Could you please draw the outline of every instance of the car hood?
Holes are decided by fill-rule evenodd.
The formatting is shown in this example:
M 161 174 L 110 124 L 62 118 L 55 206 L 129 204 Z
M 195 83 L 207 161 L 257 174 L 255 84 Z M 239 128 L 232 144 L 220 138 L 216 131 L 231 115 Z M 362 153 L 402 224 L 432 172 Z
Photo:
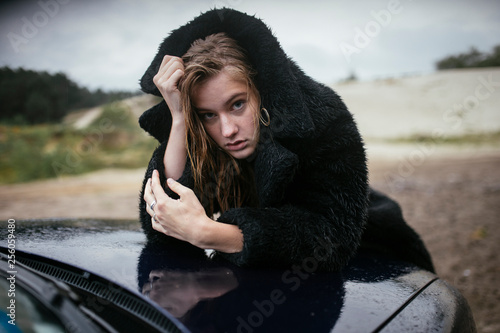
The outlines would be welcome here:
M 35 254 L 77 267 L 80 271 L 92 273 L 115 283 L 164 309 L 191 331 L 242 332 L 267 331 L 312 331 L 316 332 L 399 331 L 412 320 L 422 328 L 436 328 L 437 324 L 443 331 L 452 331 L 457 324 L 459 310 L 465 306 L 465 314 L 470 315 L 465 301 L 458 292 L 436 276 L 413 265 L 368 253 L 359 253 L 343 271 L 331 273 L 316 272 L 315 260 L 304 260 L 303 264 L 284 269 L 269 270 L 240 268 L 223 261 L 210 259 L 207 255 L 179 253 L 172 249 L 148 244 L 136 221 L 86 220 L 34 220 L 15 222 L 15 250 Z M 7 223 L 2 226 L 1 245 L 7 247 Z

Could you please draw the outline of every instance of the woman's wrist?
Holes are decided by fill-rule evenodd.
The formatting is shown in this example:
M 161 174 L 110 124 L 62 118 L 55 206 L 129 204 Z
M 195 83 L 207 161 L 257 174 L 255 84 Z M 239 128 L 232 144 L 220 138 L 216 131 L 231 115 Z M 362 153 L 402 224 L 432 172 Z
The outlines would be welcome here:
M 243 247 L 243 235 L 238 226 L 218 222 L 206 217 L 204 225 L 199 231 L 196 241 L 193 242 L 194 245 L 203 249 L 211 249 L 227 253 L 234 253 L 242 251 Z
M 172 119 L 172 127 L 179 127 L 184 128 L 185 126 L 185 121 L 183 116 L 182 115 L 180 116 L 173 116 Z
M 165 169 L 165 174 L 167 178 L 179 179 L 182 175 L 185 165 L 187 156 L 185 134 L 185 123 L 183 117 L 173 117 L 169 138 L 165 151 L 163 160 Z

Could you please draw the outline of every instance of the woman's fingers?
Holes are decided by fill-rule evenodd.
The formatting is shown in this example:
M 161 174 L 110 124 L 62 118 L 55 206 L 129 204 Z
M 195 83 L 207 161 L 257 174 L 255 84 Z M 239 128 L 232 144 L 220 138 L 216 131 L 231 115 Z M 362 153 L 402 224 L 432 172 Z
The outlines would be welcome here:
M 159 70 L 161 71 L 162 68 L 166 66 L 165 65 L 174 57 L 170 55 L 165 55 L 163 58 L 161 63 L 160 66 Z
M 146 208 L 147 213 L 153 216 L 155 210 L 151 208 L 152 204 L 155 203 L 154 207 L 155 205 L 156 207 L 157 202 L 155 197 L 152 191 L 151 184 L 151 179 L 148 179 L 147 183 L 146 184 L 143 197 L 145 202 Z
M 148 203 L 152 202 L 154 199 L 154 197 L 151 190 L 151 179 L 147 179 L 149 180 L 146 183 L 145 190 L 144 188 L 144 193 L 143 197 L 145 201 L 147 206 L 148 206 Z
M 180 79 L 184 74 L 184 66 L 176 61 L 162 73 L 158 73 L 158 76 L 154 81 L 157 87 L 164 92 L 171 93 L 178 90 L 178 83 Z
M 150 178 L 151 180 L 151 190 L 155 197 L 156 198 L 160 200 L 169 199 L 170 199 L 163 189 L 160 182 L 159 173 L 157 170 L 153 170 L 152 177 Z
M 179 80 L 184 76 L 184 65 L 181 58 L 166 55 L 163 60 L 158 73 L 154 76 L 153 81 L 165 100 L 172 114 L 172 118 L 180 117 L 182 116 L 181 107 L 181 95 L 178 86 Z
M 171 78 L 174 73 L 175 72 L 179 70 L 184 71 L 184 66 L 183 61 L 179 58 L 173 58 L 167 63 L 164 76 L 168 78 Z
M 161 184 L 158 171 L 154 170 L 151 177 L 148 182 L 151 192 L 156 199 L 157 203 L 154 210 L 150 210 L 150 206 L 148 209 L 151 211 L 148 213 L 153 217 L 151 218 L 152 228 L 155 230 L 163 233 L 167 235 L 171 235 L 171 228 L 175 228 L 175 224 L 172 224 L 173 220 L 171 214 L 165 213 L 175 211 L 175 203 L 178 201 L 169 197 L 165 192 Z
M 170 189 L 181 197 L 181 198 L 189 195 L 192 190 L 188 188 L 177 182 L 171 178 L 170 178 L 168 179 L 167 180 L 167 184 Z
M 169 56 L 165 56 L 157 74 L 154 76 L 153 80 L 155 84 L 158 88 L 167 88 L 176 87 L 179 79 L 179 73 L 174 77 L 172 77 L 173 74 L 180 70 L 183 75 L 184 67 L 183 62 L 181 58 Z
M 152 227 L 152 228 L 157 231 L 158 231 L 167 235 L 169 235 L 168 230 L 161 222 L 157 219 L 155 214 L 154 213 L 151 219 Z
M 170 79 L 169 79 L 173 84 L 173 85 L 169 87 L 174 89 L 177 90 L 178 90 L 178 84 L 180 80 L 183 76 L 184 74 L 184 70 L 183 65 L 182 67 L 176 68 L 170 76 Z
M 152 174 L 151 179 L 146 186 L 146 191 L 151 188 L 152 197 L 154 197 L 157 202 L 154 207 L 154 211 L 147 207 L 148 211 L 151 216 L 152 229 L 186 242 L 197 242 L 199 235 L 199 231 L 207 221 L 208 218 L 203 207 L 194 193 L 191 189 L 170 178 L 166 181 L 170 189 L 179 195 L 179 200 L 173 199 L 166 194 L 161 184 L 158 171 L 154 170 Z M 145 197 L 151 198 L 145 194 Z
M 153 201 L 156 201 L 155 207 L 161 203 L 163 205 L 168 205 L 173 202 L 178 201 L 169 197 L 165 192 L 161 184 L 158 171 L 154 170 L 151 178 L 147 181 L 144 193 L 144 199 L 146 202 L 148 211 L 151 215 L 155 212 L 149 208 Z M 166 181 L 170 189 L 178 195 L 182 201 L 183 197 L 186 202 L 191 200 L 193 195 L 195 199 L 196 198 L 193 191 L 189 188 L 185 186 L 170 178 Z
M 159 178 L 159 174 L 157 170 L 154 170 L 152 174 L 151 183 L 151 189 L 155 197 L 161 200 L 169 200 L 167 199 L 173 200 L 167 195 L 163 189 Z M 192 192 L 194 194 L 190 188 L 183 186 L 183 185 L 170 178 L 166 181 L 170 189 L 181 197 L 185 196 L 189 196 Z
M 161 215 L 160 212 L 160 207 L 165 204 L 166 200 L 172 200 L 166 194 L 161 186 L 156 186 L 159 185 L 159 175 L 155 169 L 151 178 L 149 178 L 146 184 L 144 194 L 144 199 L 146 203 L 146 210 L 151 217 L 151 224 L 153 229 L 168 235 L 168 231 L 161 222 L 157 213 Z M 154 201 L 155 203 L 153 209 L 151 206 Z
M 154 170 L 151 179 L 150 177 L 146 183 L 143 197 L 146 203 L 148 213 L 151 215 L 155 212 L 151 209 L 151 205 L 155 200 L 157 206 L 159 201 L 163 201 L 170 198 L 165 192 L 160 184 L 159 174 L 157 170 Z
M 169 68 L 175 65 L 176 66 L 180 66 L 181 70 L 182 69 L 184 68 L 182 59 L 178 57 L 167 55 L 165 55 L 160 66 L 157 74 L 158 76 L 162 76 L 167 72 Z

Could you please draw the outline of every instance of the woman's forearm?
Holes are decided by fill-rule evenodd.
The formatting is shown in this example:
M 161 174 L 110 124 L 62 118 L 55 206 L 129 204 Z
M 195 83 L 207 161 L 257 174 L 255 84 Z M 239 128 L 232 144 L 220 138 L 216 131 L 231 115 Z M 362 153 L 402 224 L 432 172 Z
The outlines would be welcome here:
M 173 119 L 169 138 L 165 152 L 164 159 L 165 174 L 167 178 L 178 179 L 180 178 L 184 170 L 187 156 L 185 126 L 184 119 Z
M 203 249 L 211 249 L 227 253 L 232 253 L 241 252 L 243 248 L 243 235 L 241 230 L 238 226 L 229 224 L 222 223 L 209 219 L 210 221 L 206 223 L 204 227 L 200 231 L 198 239 L 200 239 L 192 244 Z
M 165 175 L 169 178 L 177 179 L 180 178 L 184 170 L 187 155 L 186 146 L 186 139 L 184 119 L 181 104 L 181 94 L 178 88 L 178 83 L 184 74 L 184 67 L 182 59 L 169 55 L 165 55 L 157 73 L 153 78 L 154 83 L 160 92 L 167 105 L 172 117 L 172 123 L 169 138 L 165 152 L 164 159 Z

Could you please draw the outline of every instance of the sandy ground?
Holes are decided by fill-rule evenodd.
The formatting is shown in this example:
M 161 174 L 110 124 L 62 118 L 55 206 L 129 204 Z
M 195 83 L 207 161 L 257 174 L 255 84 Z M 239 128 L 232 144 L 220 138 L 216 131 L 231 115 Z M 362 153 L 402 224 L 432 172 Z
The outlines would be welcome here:
M 372 160 L 370 164 L 371 180 L 372 186 L 383 191 L 398 201 L 408 222 L 422 237 L 432 256 L 438 275 L 459 289 L 467 299 L 472 309 L 479 332 L 500 332 L 500 232 L 498 227 L 500 211 L 500 151 L 496 152 L 481 152 L 441 156 L 437 154 L 428 158 L 421 164 L 411 164 L 408 157 L 395 160 Z
M 415 134 L 431 136 L 450 136 L 471 133 L 498 131 L 500 127 L 500 67 L 493 68 L 439 71 L 432 74 L 395 79 L 337 84 L 332 86 L 342 98 L 353 114 L 364 137 L 369 139 L 406 137 Z
M 139 192 L 141 188 L 144 170 L 131 170 L 107 169 L 79 176 L 71 177 L 62 177 L 57 179 L 40 181 L 21 184 L 7 185 L 0 186 L 0 219 L 12 218 L 17 219 L 58 218 L 74 217 L 79 218 L 103 218 L 134 219 L 138 218 L 138 212 Z

